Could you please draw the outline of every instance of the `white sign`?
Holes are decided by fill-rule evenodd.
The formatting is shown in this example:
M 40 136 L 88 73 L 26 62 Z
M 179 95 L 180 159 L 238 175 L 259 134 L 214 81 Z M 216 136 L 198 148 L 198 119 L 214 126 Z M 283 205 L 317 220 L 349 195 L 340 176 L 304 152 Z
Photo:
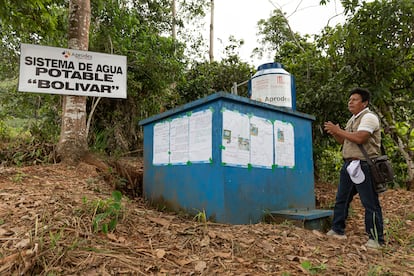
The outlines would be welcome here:
M 126 56 L 112 55 L 100 53 L 85 51 L 27 44 L 21 44 L 20 68 L 18 90 L 24 92 L 31 92 L 83 96 L 103 97 L 114 98 L 127 98 L 127 79 Z

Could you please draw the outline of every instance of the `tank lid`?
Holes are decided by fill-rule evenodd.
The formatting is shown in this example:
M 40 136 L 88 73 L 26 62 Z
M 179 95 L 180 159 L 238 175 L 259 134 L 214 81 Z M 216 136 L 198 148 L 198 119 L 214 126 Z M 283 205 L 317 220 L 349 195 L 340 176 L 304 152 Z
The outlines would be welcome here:
M 258 67 L 258 71 L 267 69 L 278 68 L 283 68 L 283 65 L 280 63 L 277 62 L 273 63 L 266 63 L 259 66 Z

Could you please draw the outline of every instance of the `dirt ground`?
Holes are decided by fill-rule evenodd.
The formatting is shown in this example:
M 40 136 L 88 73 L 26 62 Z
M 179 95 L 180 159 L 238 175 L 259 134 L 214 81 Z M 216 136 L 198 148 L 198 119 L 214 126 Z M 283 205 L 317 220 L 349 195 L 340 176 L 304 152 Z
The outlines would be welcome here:
M 386 246 L 380 250 L 367 249 L 364 245 L 367 238 L 364 232 L 363 214 L 358 197 L 352 204 L 347 230 L 348 240 L 338 240 L 318 231 L 299 228 L 288 222 L 280 224 L 228 225 L 201 221 L 191 217 L 157 210 L 147 205 L 144 199 L 122 197 L 122 206 L 115 230 L 106 234 L 101 231 L 94 231 L 93 224 L 98 216 L 98 203 L 108 203 L 113 189 L 94 166 L 82 163 L 75 167 L 70 167 L 60 164 L 40 166 L 0 168 L 0 275 L 414 275 L 414 193 L 403 190 L 390 190 L 381 195 L 386 231 Z M 319 208 L 329 208 L 333 206 L 335 189 L 332 185 L 316 184 L 315 193 Z

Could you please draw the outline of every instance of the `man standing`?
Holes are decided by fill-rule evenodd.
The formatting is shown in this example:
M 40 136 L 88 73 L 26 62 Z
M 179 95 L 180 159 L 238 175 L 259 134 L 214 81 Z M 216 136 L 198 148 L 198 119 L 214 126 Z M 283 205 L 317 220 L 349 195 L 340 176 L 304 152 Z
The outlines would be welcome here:
M 340 180 L 336 196 L 336 200 L 333 217 L 332 228 L 327 234 L 341 239 L 346 239 L 345 232 L 345 223 L 348 216 L 348 210 L 353 197 L 358 193 L 365 211 L 365 230 L 369 237 L 368 241 L 365 245 L 370 248 L 379 248 L 384 244 L 382 212 L 378 196 L 374 189 L 369 166 L 364 156 L 357 144 L 362 144 L 371 159 L 377 157 L 380 152 L 381 140 L 380 125 L 378 117 L 369 110 L 368 106 L 370 99 L 370 94 L 368 90 L 360 88 L 355 88 L 350 93 L 348 104 L 348 109 L 353 115 L 347 123 L 345 129 L 341 129 L 338 124 L 334 124 L 330 121 L 324 123 L 325 130 L 334 137 L 336 141 L 342 144 L 342 154 L 344 159 L 344 163 L 340 172 Z

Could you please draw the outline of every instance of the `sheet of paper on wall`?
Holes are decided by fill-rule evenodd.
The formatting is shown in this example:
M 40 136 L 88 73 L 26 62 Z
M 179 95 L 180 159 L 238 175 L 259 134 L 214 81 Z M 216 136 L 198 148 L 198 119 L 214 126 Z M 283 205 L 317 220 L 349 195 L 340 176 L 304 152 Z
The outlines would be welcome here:
M 189 119 L 189 133 L 190 137 L 189 146 L 189 160 L 192 162 L 207 162 L 212 159 L 212 111 L 209 109 L 203 111 L 192 113 Z
M 273 124 L 269 120 L 260 117 L 252 116 L 250 119 L 250 129 L 251 151 L 251 158 L 250 162 L 252 166 L 264 167 L 268 168 L 272 168 L 273 162 Z
M 249 118 L 247 115 L 237 112 L 228 110 L 224 110 L 223 114 L 222 155 L 222 162 L 228 165 L 245 166 L 249 165 L 250 159 L 250 149 Z
M 161 122 L 154 125 L 154 138 L 153 136 L 154 141 L 153 146 L 153 164 L 158 165 L 168 164 L 169 162 L 169 153 L 170 127 L 169 122 Z
M 173 119 L 170 123 L 170 163 L 175 164 L 179 163 L 186 164 L 189 160 L 189 118 L 186 116 L 180 117 Z
M 295 167 L 295 159 L 294 136 L 294 129 L 291 123 L 284 122 L 276 120 L 274 123 L 275 147 L 275 165 L 282 167 Z

